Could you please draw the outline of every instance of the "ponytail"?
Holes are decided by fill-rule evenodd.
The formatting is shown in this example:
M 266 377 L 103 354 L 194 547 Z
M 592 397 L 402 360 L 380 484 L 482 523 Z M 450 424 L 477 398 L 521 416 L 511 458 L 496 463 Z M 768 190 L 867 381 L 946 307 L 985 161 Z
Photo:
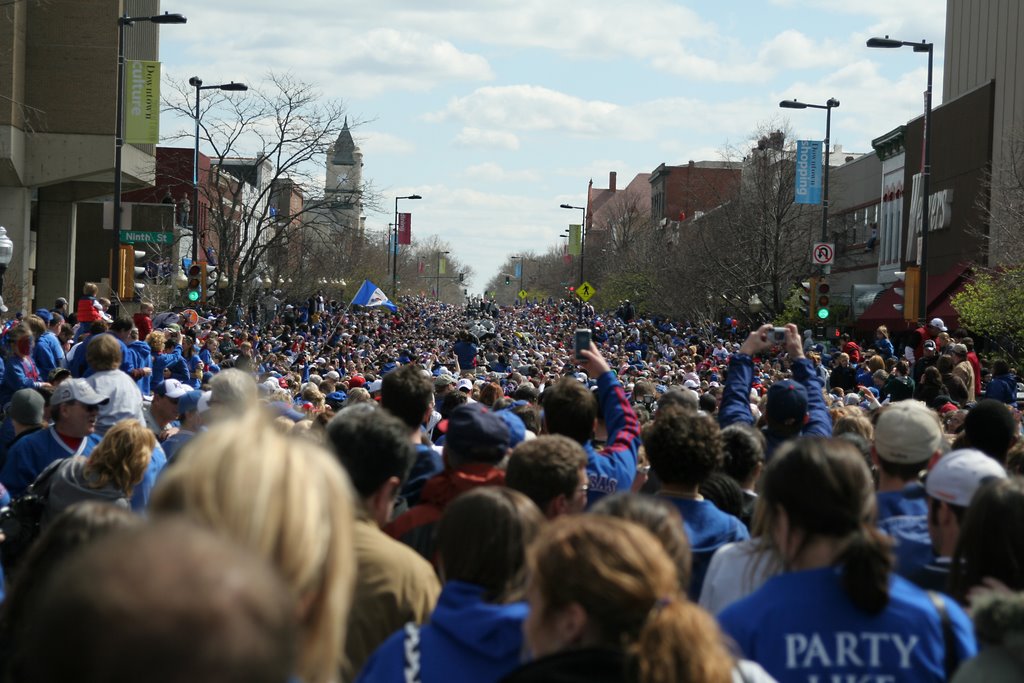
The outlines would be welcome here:
M 848 544 L 837 561 L 842 567 L 842 584 L 848 598 L 860 609 L 872 614 L 880 613 L 889 603 L 889 578 L 894 563 L 891 548 L 892 541 L 874 527 L 862 524 L 852 535 Z
M 638 683 L 731 683 L 734 660 L 724 644 L 724 637 L 713 617 L 683 596 L 658 601 L 641 628 L 637 640 L 626 648 L 632 679 Z

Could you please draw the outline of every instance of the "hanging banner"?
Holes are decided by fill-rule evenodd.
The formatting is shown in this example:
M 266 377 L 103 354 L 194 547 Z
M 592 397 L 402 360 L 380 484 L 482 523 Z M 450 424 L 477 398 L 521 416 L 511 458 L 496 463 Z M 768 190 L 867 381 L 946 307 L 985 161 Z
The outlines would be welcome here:
M 124 121 L 124 138 L 126 143 L 137 144 L 157 144 L 159 139 L 160 95 L 160 61 L 126 60 L 125 64 Z
M 569 225 L 569 254 L 575 256 L 581 254 L 581 231 L 582 233 L 581 225 L 578 224 L 574 225 Z
M 439 260 L 438 275 L 445 275 L 447 268 L 447 263 L 445 258 L 441 257 Z
M 515 264 L 514 277 L 518 279 L 522 277 L 522 262 L 520 261 Z
M 821 141 L 805 140 L 798 140 L 796 154 L 795 185 L 795 194 L 794 203 L 803 204 L 820 204 L 822 197 L 822 164 L 823 146 Z
M 425 271 L 425 263 L 423 260 L 419 260 L 417 266 L 418 274 L 423 274 Z
M 411 245 L 411 213 L 398 213 L 398 245 Z

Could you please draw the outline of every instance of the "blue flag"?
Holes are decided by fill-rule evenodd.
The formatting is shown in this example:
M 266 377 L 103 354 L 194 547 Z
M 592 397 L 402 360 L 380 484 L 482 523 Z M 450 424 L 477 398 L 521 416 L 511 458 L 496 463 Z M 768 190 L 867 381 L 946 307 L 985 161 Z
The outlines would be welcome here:
M 795 183 L 795 192 L 794 203 L 803 204 L 820 204 L 822 200 L 822 161 L 823 145 L 822 141 L 798 140 L 796 154 Z
M 364 280 L 364 282 L 352 300 L 350 305 L 357 305 L 367 307 L 384 306 L 394 312 L 397 311 L 397 306 L 391 302 L 381 289 L 368 280 Z

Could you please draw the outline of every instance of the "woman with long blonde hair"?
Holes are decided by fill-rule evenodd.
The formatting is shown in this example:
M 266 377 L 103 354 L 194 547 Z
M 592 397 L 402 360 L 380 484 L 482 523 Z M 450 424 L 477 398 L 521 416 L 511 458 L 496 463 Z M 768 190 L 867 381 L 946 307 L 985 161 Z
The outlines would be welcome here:
M 326 683 L 337 679 L 342 662 L 345 631 L 355 571 L 353 547 L 353 494 L 346 474 L 328 453 L 310 441 L 282 435 L 261 412 L 254 410 L 239 418 L 219 423 L 187 444 L 154 490 L 150 508 L 155 515 L 178 513 L 220 532 L 268 560 L 291 588 L 300 613 L 301 635 L 297 677 L 305 683 Z

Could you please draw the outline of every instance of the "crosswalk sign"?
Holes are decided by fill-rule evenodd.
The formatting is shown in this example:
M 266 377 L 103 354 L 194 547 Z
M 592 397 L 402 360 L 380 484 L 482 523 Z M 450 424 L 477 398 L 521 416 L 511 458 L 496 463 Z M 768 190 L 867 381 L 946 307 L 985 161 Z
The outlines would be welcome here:
M 524 299 L 524 300 L 528 297 L 528 293 L 525 289 L 521 289 L 518 293 L 518 298 L 520 299 Z
M 596 293 L 596 289 L 588 282 L 584 282 L 576 290 L 576 295 L 586 303 Z

